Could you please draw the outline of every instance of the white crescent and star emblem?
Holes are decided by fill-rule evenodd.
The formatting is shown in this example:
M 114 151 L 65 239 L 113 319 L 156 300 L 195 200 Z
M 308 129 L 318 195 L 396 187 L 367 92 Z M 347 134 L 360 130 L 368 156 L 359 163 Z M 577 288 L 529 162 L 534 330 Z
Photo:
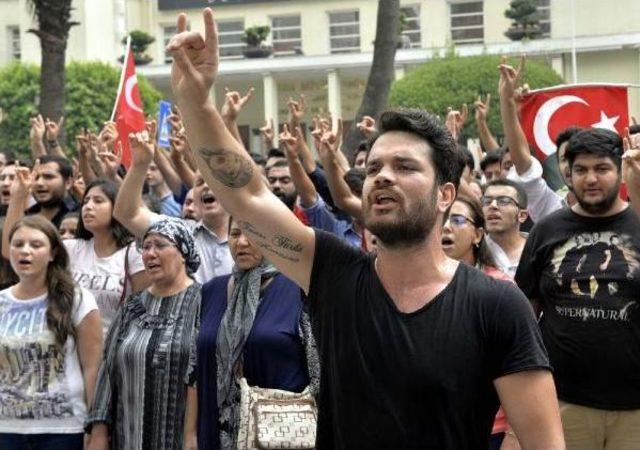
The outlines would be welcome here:
M 125 100 L 128 106 L 132 109 L 141 113 L 143 113 L 142 108 L 138 105 L 137 105 L 132 96 L 133 87 L 137 86 L 137 76 L 134 74 L 127 79 L 125 83 L 125 91 L 124 89 L 125 96 Z
M 539 149 L 547 156 L 553 154 L 556 150 L 556 145 L 548 134 L 549 123 L 556 111 L 568 104 L 573 103 L 579 103 L 590 106 L 585 100 L 577 96 L 571 95 L 564 95 L 562 96 L 554 97 L 545 102 L 538 110 L 534 119 L 533 127 L 533 131 L 535 142 Z M 620 116 L 608 117 L 604 111 L 600 111 L 600 121 L 591 125 L 592 128 L 602 128 L 617 132 L 614 126 Z

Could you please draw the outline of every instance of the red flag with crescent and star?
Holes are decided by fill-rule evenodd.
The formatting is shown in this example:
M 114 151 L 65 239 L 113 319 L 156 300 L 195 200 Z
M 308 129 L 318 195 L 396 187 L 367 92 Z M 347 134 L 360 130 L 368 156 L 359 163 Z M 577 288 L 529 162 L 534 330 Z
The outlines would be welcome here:
M 137 79 L 133 54 L 130 48 L 130 43 L 128 39 L 125 60 L 123 66 L 113 119 L 115 119 L 120 141 L 122 145 L 122 164 L 128 168 L 131 163 L 131 156 L 128 139 L 129 134 L 145 130 L 145 117 L 142 105 Z
M 523 96 L 520 109 L 520 121 L 528 142 L 531 147 L 535 149 L 536 156 L 541 162 L 556 151 L 555 140 L 558 134 L 565 129 L 571 126 L 602 128 L 614 131 L 621 135 L 628 124 L 628 98 L 626 85 L 589 84 L 585 85 L 561 86 L 533 91 Z

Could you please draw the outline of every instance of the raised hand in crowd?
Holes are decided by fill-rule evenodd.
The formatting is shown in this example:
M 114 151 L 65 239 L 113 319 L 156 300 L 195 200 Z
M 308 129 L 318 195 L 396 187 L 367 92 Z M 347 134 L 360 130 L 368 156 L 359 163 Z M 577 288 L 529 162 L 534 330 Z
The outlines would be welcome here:
M 122 162 L 122 158 L 123 150 L 121 141 L 118 141 L 112 146 L 113 150 L 105 150 L 99 153 L 98 156 L 104 168 L 104 176 L 113 181 L 118 185 L 120 185 L 122 180 L 118 174 L 118 170 Z
M 104 125 L 102 129 L 98 135 L 98 140 L 101 145 L 100 153 L 106 149 L 114 152 L 115 148 L 114 147 L 119 135 L 116 124 L 117 123 L 110 121 L 104 123 Z
M 58 155 L 64 157 L 66 157 L 62 149 L 59 144 L 58 139 L 60 133 L 62 129 L 64 122 L 64 116 L 61 116 L 58 122 L 53 121 L 48 118 L 45 119 L 45 136 L 44 136 L 47 149 L 50 154 Z
M 456 141 L 459 139 L 462 129 L 468 117 L 468 107 L 466 103 L 462 105 L 461 110 L 453 110 L 450 106 L 447 110 L 447 114 L 445 122 L 445 125 L 452 135 Z
M 366 138 L 369 138 L 377 132 L 375 119 L 372 116 L 364 115 L 361 120 L 361 121 L 356 124 L 357 129 L 364 134 Z
M 622 176 L 628 192 L 630 202 L 636 213 L 640 215 L 640 133 L 632 134 L 629 133 L 629 128 L 626 128 L 623 138 L 623 145 L 624 153 L 622 157 Z
M 261 136 L 263 141 L 265 151 L 274 147 L 274 136 L 275 138 L 274 132 L 273 119 L 265 120 L 264 125 L 260 129 Z
M 242 144 L 242 142 L 237 123 L 237 117 L 246 104 L 248 103 L 252 96 L 254 91 L 252 86 L 243 97 L 238 91 L 231 91 L 225 86 L 225 101 L 221 109 L 221 114 L 226 126 L 238 142 Z
M 8 260 L 10 255 L 9 237 L 11 229 L 15 223 L 24 217 L 24 211 L 27 209 L 36 175 L 40 168 L 40 161 L 36 159 L 33 171 L 28 167 L 23 166 L 17 160 L 15 166 L 15 176 L 10 189 L 10 198 L 2 230 L 2 257 Z
M 30 118 L 30 141 L 31 155 L 34 160 L 39 157 L 47 154 L 46 148 L 43 142 L 46 129 L 44 120 L 41 114 L 38 114 L 37 116 Z
M 300 160 L 302 146 L 306 146 L 300 126 L 297 126 L 291 130 L 286 122 L 283 126 L 283 131 L 279 136 L 279 142 L 282 149 L 283 149 L 289 165 L 291 177 L 299 196 L 303 207 L 308 207 L 312 205 L 316 202 L 317 193 L 315 188 Z
M 301 93 L 297 102 L 290 96 L 287 103 L 289 114 L 288 120 L 289 122 L 289 126 L 293 129 L 301 124 L 304 117 L 305 111 L 305 96 Z
M 488 120 L 491 101 L 491 95 L 489 92 L 483 102 L 481 95 L 479 95 L 474 103 L 475 111 L 475 121 L 480 141 L 483 147 L 487 152 L 499 149 L 499 145 L 490 131 L 488 124 Z

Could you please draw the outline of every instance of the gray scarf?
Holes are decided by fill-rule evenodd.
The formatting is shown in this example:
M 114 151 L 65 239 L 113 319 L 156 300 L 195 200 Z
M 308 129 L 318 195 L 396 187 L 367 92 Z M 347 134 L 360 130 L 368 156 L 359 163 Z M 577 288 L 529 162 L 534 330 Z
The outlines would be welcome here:
M 236 365 L 243 355 L 244 346 L 252 328 L 259 302 L 262 279 L 274 277 L 278 272 L 276 268 L 264 258 L 261 264 L 247 271 L 243 271 L 234 266 L 233 275 L 234 286 L 219 328 L 216 345 L 217 383 L 217 401 L 219 409 L 220 433 L 220 442 L 222 450 L 235 448 L 235 440 L 237 436 L 239 391 L 235 378 Z

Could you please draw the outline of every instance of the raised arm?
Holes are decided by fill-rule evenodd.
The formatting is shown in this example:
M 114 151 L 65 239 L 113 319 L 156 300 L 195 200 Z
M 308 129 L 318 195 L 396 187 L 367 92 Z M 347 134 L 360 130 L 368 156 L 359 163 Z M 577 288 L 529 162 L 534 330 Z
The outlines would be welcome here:
M 218 38 L 212 10 L 207 7 L 203 13 L 205 28 L 205 36 L 195 32 L 186 32 L 186 16 L 182 13 L 178 18 L 178 34 L 172 38 L 167 47 L 174 58 L 172 66 L 172 86 L 182 113 L 188 139 L 196 157 L 196 161 L 202 175 L 225 209 L 240 222 L 243 229 L 281 271 L 306 291 L 309 285 L 315 247 L 315 236 L 312 229 L 304 226 L 282 202 L 270 192 L 264 183 L 260 172 L 240 143 L 231 135 L 208 95 L 218 71 Z
M 636 214 L 640 216 L 640 134 L 630 135 L 628 128 L 623 139 L 623 144 L 625 152 L 623 155 L 622 168 L 623 180 L 626 185 L 627 191 L 631 205 Z
M 58 122 L 51 121 L 47 118 L 45 121 L 45 135 L 46 145 L 49 154 L 60 156 L 67 158 L 61 146 L 59 145 L 58 136 L 62 128 L 64 121 L 64 116 L 61 116 Z
M 490 108 L 491 94 L 487 94 L 485 102 L 483 102 L 480 94 L 474 103 L 475 109 L 475 119 L 480 141 L 485 151 L 490 152 L 499 148 L 498 144 L 491 132 L 488 125 L 488 117 Z
M 290 169 L 291 177 L 300 198 L 303 207 L 307 208 L 315 204 L 317 200 L 317 192 L 311 180 L 304 169 L 299 157 L 300 147 L 306 146 L 299 125 L 291 133 L 287 124 L 285 124 L 283 132 L 279 137 L 279 141 L 285 153 Z
M 356 219 L 362 220 L 362 200 L 352 193 L 344 178 L 345 172 L 338 159 L 338 151 L 337 147 L 339 143 L 336 136 L 340 133 L 340 127 L 336 130 L 325 130 L 322 136 L 317 143 L 318 147 L 318 152 L 324 168 L 328 186 L 335 205 L 340 209 Z
M 30 141 L 31 155 L 33 160 L 39 157 L 47 154 L 46 149 L 44 145 L 43 140 L 45 132 L 45 125 L 44 120 L 40 114 L 38 116 L 30 118 L 30 122 L 31 126 L 30 131 Z
M 518 119 L 517 110 L 516 90 L 524 69 L 525 63 L 525 58 L 523 55 L 517 70 L 506 64 L 506 58 L 503 58 L 503 63 L 499 66 L 500 74 L 499 88 L 500 100 L 500 108 L 506 142 L 508 148 L 517 173 L 520 175 L 526 172 L 532 164 L 532 158 L 526 138 Z
M 115 218 L 137 238 L 142 238 L 151 223 L 152 213 L 144 204 L 142 198 L 142 190 L 148 167 L 153 159 L 154 145 L 149 138 L 147 131 L 142 133 L 130 134 L 129 141 L 132 160 L 131 165 L 124 179 L 115 202 L 113 214 Z
M 196 177 L 196 173 L 186 159 L 192 155 L 186 136 L 183 131 L 179 132 L 169 138 L 171 148 L 170 157 L 174 167 L 182 182 L 190 188 L 194 186 Z
M 28 201 L 31 192 L 32 176 L 28 167 L 20 166 L 16 162 L 16 175 L 11 187 L 11 192 L 10 199 L 2 231 L 2 257 L 8 260 L 10 256 L 10 245 L 9 234 L 14 224 L 24 217 L 24 211 Z M 37 162 L 34 171 L 37 169 Z
M 253 95 L 254 89 L 252 86 L 243 97 L 238 91 L 231 91 L 225 87 L 225 101 L 221 110 L 221 114 L 226 127 L 237 141 L 242 145 L 244 145 L 240 135 L 239 129 L 237 123 L 237 118 L 240 112 Z

